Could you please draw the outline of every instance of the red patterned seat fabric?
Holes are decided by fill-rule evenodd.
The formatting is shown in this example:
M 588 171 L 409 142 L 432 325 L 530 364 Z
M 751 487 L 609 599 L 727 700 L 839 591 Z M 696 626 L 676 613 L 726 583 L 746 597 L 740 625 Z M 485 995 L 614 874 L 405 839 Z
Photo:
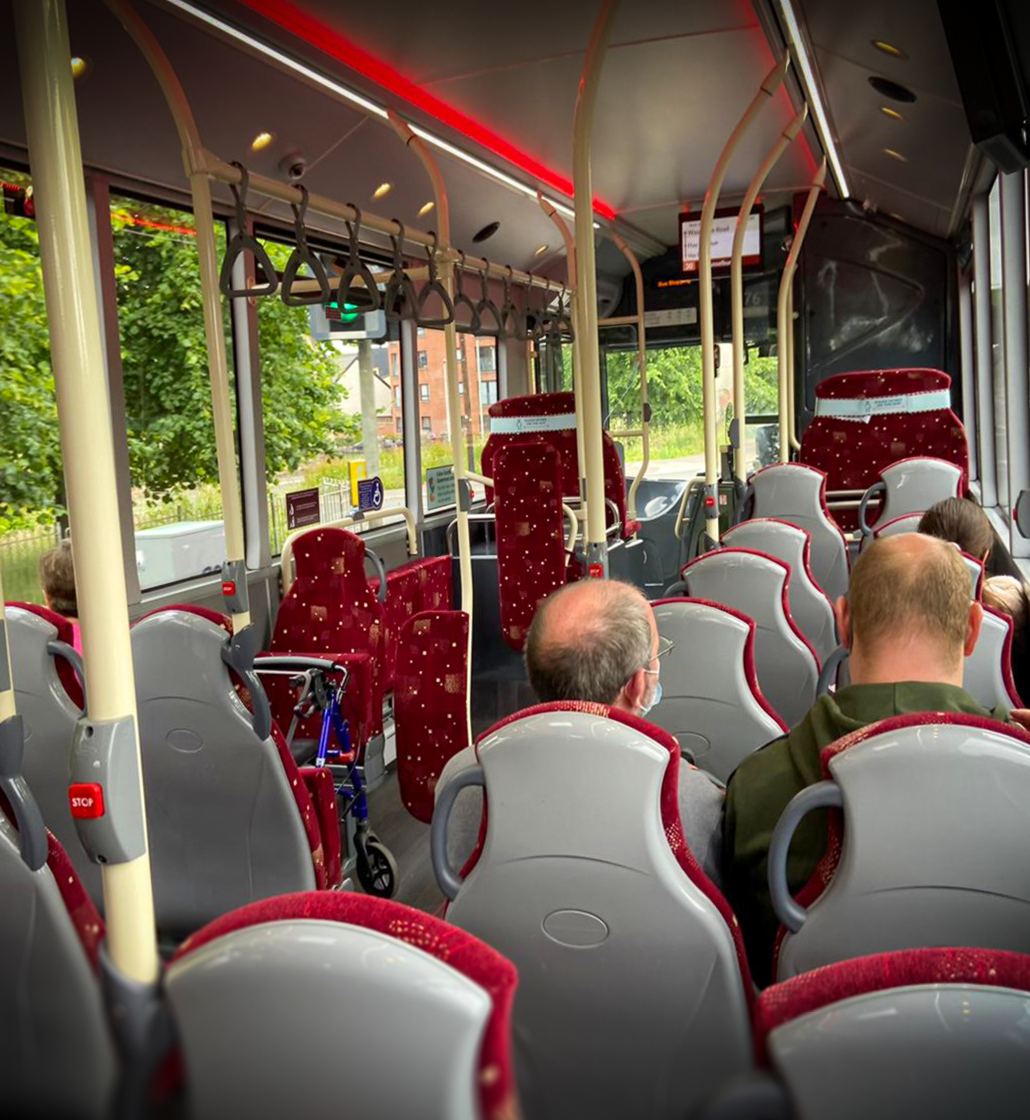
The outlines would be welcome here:
M 760 1061 L 768 1063 L 767 1042 L 769 1034 L 783 1024 L 834 1003 L 868 993 L 919 985 L 958 984 L 1008 988 L 1030 992 L 1030 956 L 1006 951 L 975 948 L 921 948 L 871 955 L 826 965 L 765 989 L 757 1000 L 754 1019 L 756 1047 Z
M 562 457 L 552 445 L 537 441 L 509 444 L 499 451 L 495 460 L 497 554 L 501 621 L 504 638 L 516 651 L 523 649 L 529 627 L 541 601 L 566 582 L 566 559 L 562 502 Z
M 922 455 L 938 457 L 957 464 L 968 479 L 968 447 L 964 427 L 950 407 L 921 412 L 882 413 L 869 417 L 868 422 L 836 416 L 815 416 L 803 435 L 799 460 L 826 471 L 830 490 L 864 490 L 877 481 L 880 470 L 905 457 Z M 819 401 L 878 398 L 937 392 L 950 389 L 951 377 L 942 371 L 929 369 L 894 369 L 838 374 L 825 379 L 816 388 L 817 411 Z M 854 510 L 840 511 L 838 518 L 845 529 L 858 526 Z
M 214 920 L 183 943 L 172 958 L 174 962 L 217 939 L 239 930 L 276 921 L 334 921 L 378 932 L 417 948 L 452 967 L 489 993 L 493 1007 L 483 1038 L 478 1067 L 478 1087 L 484 1120 L 500 1120 L 514 1115 L 515 1082 L 510 1043 L 512 1004 L 519 977 L 512 963 L 478 939 L 444 921 L 395 902 L 349 893 L 326 894 L 305 892 L 255 902 Z
M 577 701 L 559 701 L 536 705 L 513 714 L 499 721 L 478 736 L 476 743 L 477 760 L 479 746 L 485 739 L 511 723 L 537 715 L 555 712 L 579 712 L 611 719 L 630 728 L 666 749 L 669 754 L 660 796 L 660 810 L 664 831 L 674 856 L 685 874 L 711 902 L 725 922 L 731 934 L 742 976 L 745 995 L 750 1007 L 755 996 L 740 927 L 736 917 L 721 891 L 707 876 L 686 842 L 679 810 L 679 769 L 681 762 L 679 743 L 671 733 L 636 716 L 605 704 Z M 476 847 L 460 873 L 466 879 L 478 862 L 484 847 L 488 826 L 488 800 L 485 788 L 483 794 L 483 815 Z
M 468 745 L 467 699 L 468 689 L 468 615 L 459 611 L 424 611 L 406 622 L 399 637 L 394 707 L 396 732 L 397 774 L 402 801 L 412 816 L 427 824 L 431 822 L 438 779 L 448 759 Z
M 566 416 L 573 426 L 559 430 L 525 431 L 515 434 L 492 432 L 483 448 L 481 459 L 482 473 L 491 478 L 495 477 L 497 453 L 504 447 L 516 441 L 548 443 L 555 447 L 561 457 L 562 491 L 565 496 L 577 496 L 579 492 L 579 469 L 576 430 L 574 422 L 575 403 L 572 391 L 507 398 L 489 406 L 490 418 L 502 421 L 520 418 Z M 630 538 L 639 528 L 639 522 L 627 522 L 627 496 L 624 473 L 616 445 L 608 433 L 603 432 L 603 458 L 605 482 L 605 497 L 615 503 L 623 537 Z M 487 503 L 493 500 L 493 492 L 488 488 L 486 494 Z M 610 509 L 605 520 L 608 525 L 613 523 Z
M 56 639 L 70 646 L 73 646 L 73 623 L 68 619 L 44 606 L 18 601 L 12 601 L 4 604 L 8 607 L 18 608 L 36 615 L 53 626 L 57 632 Z M 84 703 L 81 685 L 71 665 L 63 658 L 56 658 L 55 663 L 58 677 L 69 698 L 77 707 L 82 708 Z

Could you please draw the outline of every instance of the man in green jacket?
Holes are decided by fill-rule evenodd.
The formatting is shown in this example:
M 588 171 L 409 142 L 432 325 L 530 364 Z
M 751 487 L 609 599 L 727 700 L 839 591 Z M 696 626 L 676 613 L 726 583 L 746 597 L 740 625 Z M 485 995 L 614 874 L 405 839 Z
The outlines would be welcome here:
M 724 890 L 742 926 L 753 977 L 760 987 L 770 982 L 773 947 L 779 923 L 772 908 L 767 881 L 767 858 L 773 830 L 784 808 L 798 791 L 821 780 L 820 751 L 828 744 L 875 721 L 898 715 L 929 711 L 962 712 L 1009 721 L 1009 712 L 984 710 L 962 687 L 965 656 L 972 652 L 980 632 L 983 608 L 970 597 L 970 575 L 957 549 L 949 543 L 916 533 L 878 539 L 863 553 L 852 571 L 848 595 L 837 600 L 836 611 L 841 641 L 849 650 L 850 687 L 818 698 L 805 718 L 786 736 L 772 742 L 745 760 L 734 773 L 727 788 L 723 824 Z M 806 884 L 826 848 L 826 812 L 813 812 L 801 822 L 792 840 L 787 870 L 789 888 L 794 895 Z M 1020 724 L 1030 720 L 1028 711 L 1014 714 Z

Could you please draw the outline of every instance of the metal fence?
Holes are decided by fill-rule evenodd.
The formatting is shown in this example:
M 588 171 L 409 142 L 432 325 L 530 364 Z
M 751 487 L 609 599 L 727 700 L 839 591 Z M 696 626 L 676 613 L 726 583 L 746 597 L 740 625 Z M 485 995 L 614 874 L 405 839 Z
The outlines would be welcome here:
M 332 482 L 320 484 L 319 492 L 320 521 L 324 523 L 343 519 L 352 513 L 349 490 L 346 484 Z M 276 556 L 281 552 L 284 542 L 291 531 L 288 525 L 286 506 L 287 491 L 275 489 L 268 492 L 269 530 L 272 556 Z
M 4 598 L 8 601 L 44 602 L 38 578 L 38 565 L 41 557 L 60 542 L 61 536 L 60 528 L 56 523 L 54 526 L 7 534 L 0 538 L 0 570 L 2 570 Z

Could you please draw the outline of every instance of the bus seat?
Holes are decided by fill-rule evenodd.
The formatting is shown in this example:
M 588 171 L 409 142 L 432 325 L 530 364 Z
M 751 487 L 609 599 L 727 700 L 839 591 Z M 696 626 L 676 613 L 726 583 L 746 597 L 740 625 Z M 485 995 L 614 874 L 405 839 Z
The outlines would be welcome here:
M 790 730 L 761 693 L 756 673 L 754 656 L 755 622 L 730 607 L 698 599 L 668 598 L 652 603 L 659 634 L 675 644 L 662 659 L 663 701 L 649 713 L 648 720 L 676 737 L 683 755 L 692 757 L 698 766 L 725 782 L 746 755 Z
M 836 624 L 831 601 L 816 581 L 810 567 L 811 537 L 807 530 L 778 519 L 764 518 L 742 522 L 730 529 L 722 538 L 727 547 L 744 548 L 764 553 L 784 561 L 790 567 L 789 600 L 791 614 L 796 624 L 812 646 L 820 660 L 824 661 L 837 646 Z
M 888 521 L 884 521 L 881 515 L 878 519 L 871 536 L 862 535 L 859 546 L 859 552 L 863 550 L 871 540 L 918 531 L 918 527 L 924 511 L 916 511 L 893 518 Z
M 750 483 L 754 496 L 752 518 L 773 518 L 785 521 L 808 531 L 811 541 L 810 563 L 815 580 L 832 601 L 847 591 L 849 568 L 847 545 L 843 532 L 830 513 L 826 503 L 826 472 L 801 463 L 782 463 L 763 468 L 751 476 Z
M 502 448 L 514 442 L 529 442 L 550 443 L 560 454 L 562 492 L 566 497 L 579 495 L 580 477 L 576 431 L 574 394 L 570 391 L 504 398 L 490 406 L 491 432 L 483 448 L 481 456 L 482 474 L 493 479 L 496 468 L 496 457 Z M 617 511 L 623 538 L 630 538 L 638 529 L 640 525 L 627 523 L 627 493 L 624 470 L 614 441 L 606 431 L 602 433 L 605 498 L 613 503 Z M 609 508 L 606 523 L 612 525 L 614 515 Z M 488 487 L 486 497 L 488 503 L 494 499 Z
M 68 797 L 70 751 L 75 725 L 81 714 L 82 689 L 69 661 L 51 651 L 51 642 L 72 643 L 71 622 L 42 606 L 13 602 L 5 607 L 11 655 L 11 668 L 17 708 L 25 724 L 24 775 L 37 800 L 48 828 L 57 836 L 96 906 L 103 905 L 100 868 L 89 860 L 81 844 L 70 811 Z
M 887 524 L 905 515 L 920 514 L 929 509 L 938 502 L 951 497 L 961 497 L 965 489 L 965 475 L 962 468 L 948 460 L 926 456 L 911 456 L 889 464 L 879 472 L 879 479 L 867 488 L 859 509 L 859 524 L 864 536 L 869 536 L 876 524 Z M 870 519 L 866 511 L 868 504 L 879 498 L 880 502 L 879 510 L 875 519 Z
M 0 1077 L 5 1116 L 53 1116 L 100 1120 L 109 1117 L 117 1070 L 115 1052 L 103 1007 L 97 970 L 104 925 L 59 842 L 50 833 L 47 864 L 33 872 L 21 859 L 18 832 L 4 812 L 0 813 Z
M 500 1120 L 516 1116 L 510 1042 L 511 1006 L 518 980 L 515 968 L 496 951 L 443 921 L 400 904 L 359 895 L 307 893 L 266 900 L 229 914 L 194 934 L 175 954 L 164 981 L 181 1045 L 186 1086 L 195 1120 L 247 1115 L 262 1120 L 292 1116 L 323 1116 L 338 1111 L 372 1120 L 419 1116 L 420 1120 Z
M 756 624 L 755 652 L 758 680 L 771 705 L 790 727 L 800 721 L 814 701 L 820 672 L 819 658 L 793 620 L 789 605 L 790 568 L 782 560 L 754 551 L 737 548 L 726 548 L 707 553 L 688 563 L 680 572 L 689 595 L 731 607 L 751 618 Z
M 1025 859 L 1030 839 L 1030 732 L 969 714 L 929 712 L 895 717 L 870 725 L 825 747 L 820 755 L 824 780 L 794 796 L 774 830 L 769 860 L 770 892 L 782 926 L 778 943 L 777 977 L 782 980 L 835 961 L 866 954 L 939 945 L 964 945 L 1019 951 L 1030 944 L 1030 866 Z M 788 896 L 783 860 L 798 820 L 814 807 L 830 808 L 826 854 L 795 902 Z
M 968 448 L 964 427 L 950 405 L 951 377 L 942 371 L 930 369 L 893 369 L 844 373 L 825 378 L 816 388 L 816 414 L 802 435 L 800 461 L 826 471 L 830 491 L 863 491 L 874 483 L 881 469 L 909 455 L 930 455 L 953 462 L 968 478 Z M 853 510 L 841 510 L 841 525 L 848 530 L 857 528 L 857 516 Z
M 983 604 L 983 619 L 980 636 L 972 653 L 965 659 L 963 688 L 982 705 L 990 710 L 998 707 L 1010 709 L 1025 707 L 1016 686 L 1011 661 L 1014 625 L 1010 615 Z
M 503 637 L 512 648 L 522 651 L 529 628 L 540 602 L 566 582 L 565 526 L 562 505 L 562 478 L 561 455 L 551 444 L 534 441 L 509 444 L 498 451 L 494 464 L 496 534 L 500 612 Z
M 231 628 L 227 618 L 219 625 L 201 608 L 169 607 L 142 618 L 131 630 L 156 914 L 159 928 L 173 936 L 185 935 L 219 915 L 253 900 L 294 890 L 337 887 L 341 878 L 340 836 L 331 776 L 327 770 L 299 770 L 274 719 L 263 739 L 223 657 Z
M 736 918 L 686 846 L 678 808 L 679 747 L 672 735 L 635 717 L 600 704 L 563 702 L 533 706 L 495 725 L 476 745 L 480 765 L 460 774 L 441 791 L 432 828 L 433 867 L 451 901 L 447 919 L 502 951 L 519 969 L 520 986 L 514 1012 L 517 1078 L 526 1115 L 542 1120 L 579 1116 L 680 1120 L 714 1085 L 749 1065 L 751 985 Z M 469 784 L 485 785 L 485 828 L 463 881 L 446 864 L 448 812 L 459 789 Z
M 405 623 L 399 635 L 394 705 L 398 783 L 402 803 L 415 818 L 427 824 L 431 822 L 438 779 L 448 759 L 469 745 L 469 731 L 467 713 L 469 616 L 461 611 L 436 610 L 419 613 Z
M 757 1002 L 755 1031 L 760 1061 L 771 1068 L 793 1106 L 778 1114 L 813 1120 L 857 1120 L 925 1116 L 945 1117 L 990 1116 L 994 1120 L 1022 1120 L 1030 1097 L 1030 1031 L 1026 1014 L 1030 995 L 1030 957 L 1017 953 L 968 948 L 924 948 L 869 956 L 833 964 L 765 989 Z M 714 1112 L 704 1120 L 715 1120 L 721 1114 Z

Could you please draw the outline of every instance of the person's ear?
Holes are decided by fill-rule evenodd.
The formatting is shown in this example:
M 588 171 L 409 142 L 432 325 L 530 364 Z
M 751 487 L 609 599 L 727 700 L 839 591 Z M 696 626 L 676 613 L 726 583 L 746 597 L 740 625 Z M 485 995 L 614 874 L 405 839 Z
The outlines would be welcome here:
M 977 643 L 981 630 L 983 618 L 983 607 L 978 601 L 974 601 L 971 605 L 964 647 L 964 655 L 967 657 L 971 655 Z
M 846 596 L 838 596 L 834 606 L 834 611 L 837 623 L 837 627 L 840 645 L 848 649 L 851 647 L 851 632 L 849 606 Z
M 648 688 L 648 681 L 646 672 L 641 668 L 626 682 L 616 701 L 615 707 L 621 707 L 634 714 L 638 714 L 644 704 Z

